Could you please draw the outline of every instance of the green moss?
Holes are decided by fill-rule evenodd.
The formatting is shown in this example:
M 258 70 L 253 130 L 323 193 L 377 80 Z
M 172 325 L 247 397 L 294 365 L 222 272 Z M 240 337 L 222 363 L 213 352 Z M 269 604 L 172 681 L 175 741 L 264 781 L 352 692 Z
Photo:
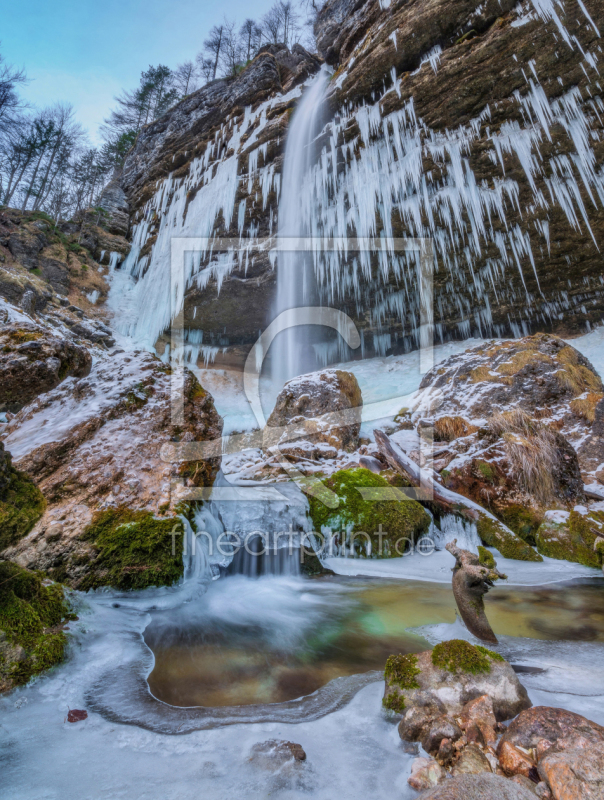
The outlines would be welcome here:
M 509 531 L 498 521 L 482 513 L 477 521 L 477 532 L 482 542 L 488 547 L 495 547 L 504 557 L 526 561 L 542 561 L 542 557 L 528 544 L 523 540 Z
M 394 712 L 398 714 L 403 714 L 405 710 L 405 700 L 403 694 L 391 693 L 383 697 L 382 702 L 382 706 L 386 709 Z
M 20 344 L 36 340 L 42 337 L 42 332 L 32 331 L 27 331 L 19 329 L 9 333 L 10 338 L 18 344 Z
M 489 550 L 482 546 L 478 546 L 479 561 L 481 565 L 493 570 L 496 568 L 496 562 L 494 557 Z
M 547 521 L 542 524 L 536 535 L 536 541 L 539 552 L 548 557 L 582 564 L 589 567 L 599 567 L 602 562 L 601 554 L 594 549 L 595 541 L 604 531 L 604 512 L 595 512 L 585 515 L 572 511 L 566 524 L 558 524 Z
M 27 474 L 16 470 L 11 470 L 11 478 L 8 484 L 0 494 L 0 551 L 15 543 L 27 534 L 42 515 L 46 507 L 46 502 L 43 495 Z
M 406 690 L 416 689 L 420 688 L 418 683 L 416 677 L 421 671 L 418 666 L 418 660 L 416 654 L 399 654 L 397 655 L 392 655 L 387 659 L 384 671 L 384 676 L 387 682 L 397 686 L 401 689 Z
M 475 674 L 491 672 L 491 661 L 504 661 L 502 656 L 480 645 L 475 646 L 464 640 L 450 640 L 436 645 L 432 652 L 432 662 L 436 667 L 452 672 L 463 672 Z
M 184 540 L 182 522 L 176 518 L 158 520 L 149 512 L 123 508 L 111 508 L 96 514 L 82 537 L 93 542 L 99 552 L 89 571 L 79 586 L 84 591 L 105 586 L 112 586 L 121 590 L 142 589 L 152 586 L 170 585 L 181 578 L 183 573 L 182 555 Z
M 19 660 L 12 661 L 5 656 L 11 651 L 4 650 L 5 655 L 0 664 L 0 686 L 4 688 L 27 682 L 31 677 L 55 665 L 63 659 L 66 642 L 66 635 L 55 628 L 73 617 L 65 600 L 63 589 L 59 584 L 43 586 L 41 574 L 28 571 L 11 562 L 1 562 L 0 567 L 0 628 L 4 633 L 9 645 L 22 647 L 25 652 Z
M 497 511 L 497 515 L 509 528 L 526 542 L 532 546 L 536 545 L 535 535 L 543 520 L 543 515 L 531 509 L 517 504 L 514 504 Z
M 485 461 L 477 459 L 475 462 L 475 465 L 484 480 L 489 483 L 494 483 L 496 478 L 496 472 L 492 466 L 492 465 Z
M 359 468 L 337 472 L 324 481 L 326 487 L 336 494 L 339 500 L 338 508 L 328 508 L 316 497 L 309 497 L 311 517 L 316 531 L 321 533 L 324 527 L 334 532 L 346 532 L 347 544 L 354 549 L 357 555 L 367 556 L 368 539 L 371 544 L 370 555 L 374 557 L 392 557 L 403 554 L 407 542 L 413 542 L 429 529 L 430 517 L 416 500 L 380 500 L 364 499 L 358 489 L 383 489 L 392 488 L 386 479 L 366 469 Z

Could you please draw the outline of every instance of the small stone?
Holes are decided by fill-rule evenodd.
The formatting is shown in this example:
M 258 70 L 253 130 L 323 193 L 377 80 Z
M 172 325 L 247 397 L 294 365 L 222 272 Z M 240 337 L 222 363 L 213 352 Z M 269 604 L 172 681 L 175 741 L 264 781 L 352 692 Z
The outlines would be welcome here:
M 544 781 L 540 781 L 539 783 L 535 785 L 535 791 L 538 796 L 543 800 L 551 800 L 552 796 L 551 792 L 548 786 Z
M 268 770 L 274 770 L 279 769 L 289 763 L 302 762 L 306 760 L 306 753 L 300 744 L 282 740 L 273 740 L 258 743 L 253 746 L 251 750 L 250 761 L 260 768 Z
M 438 764 L 434 759 L 430 758 L 421 757 L 414 760 L 411 766 L 411 774 L 408 780 L 408 784 L 413 788 L 419 791 L 428 789 L 438 785 L 448 776 L 443 767 Z
M 419 754 L 419 747 L 418 743 L 410 742 L 403 740 L 401 743 L 401 748 L 404 753 L 411 755 L 418 756 Z
M 64 525 L 61 523 L 52 523 L 46 530 L 44 534 L 44 538 L 49 542 L 53 542 L 59 540 L 64 530 Z
M 475 774 L 488 773 L 492 772 L 491 766 L 486 756 L 478 746 L 470 744 L 461 752 L 460 758 L 452 771 L 453 776 L 464 774 Z
M 473 721 L 466 727 L 465 734 L 468 743 L 476 744 L 483 747 L 487 744 L 484 736 L 481 730 L 476 722 Z
M 70 709 L 67 716 L 67 722 L 71 723 L 75 723 L 87 719 L 88 715 L 86 710 L 80 709 Z
M 451 741 L 455 741 L 462 736 L 462 731 L 454 720 L 447 716 L 442 716 L 434 720 L 428 731 L 421 739 L 422 745 L 426 751 L 430 753 L 437 752 L 443 739 L 447 738 Z
M 453 744 L 449 738 L 444 738 L 441 742 L 438 751 L 436 758 L 437 758 L 437 761 L 443 765 L 447 764 L 452 761 L 454 753 L 454 749 Z
M 505 774 L 509 776 L 519 774 L 525 775 L 528 778 L 531 769 L 535 769 L 535 762 L 524 752 L 507 741 L 504 741 L 498 752 L 500 765 Z

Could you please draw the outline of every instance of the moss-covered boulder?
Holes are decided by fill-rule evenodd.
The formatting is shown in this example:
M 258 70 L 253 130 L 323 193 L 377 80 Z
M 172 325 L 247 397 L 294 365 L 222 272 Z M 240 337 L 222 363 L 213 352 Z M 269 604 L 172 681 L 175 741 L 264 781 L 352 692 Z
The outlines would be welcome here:
M 338 497 L 339 505 L 335 508 L 329 508 L 316 497 L 309 497 L 311 518 L 316 532 L 322 533 L 327 529 L 343 538 L 340 544 L 346 547 L 347 554 L 365 557 L 394 557 L 402 555 L 408 545 L 417 541 L 418 537 L 429 530 L 430 516 L 416 500 L 380 499 L 381 491 L 395 492 L 386 479 L 363 468 L 338 471 L 324 481 L 325 486 Z
M 122 590 L 143 589 L 153 586 L 171 585 L 183 576 L 183 524 L 178 518 L 158 519 L 151 512 L 135 511 L 123 508 L 110 508 L 96 514 L 81 538 L 92 543 L 94 553 L 77 588 L 86 590 L 109 586 Z
M 591 567 L 601 567 L 603 554 L 598 547 L 594 547 L 599 536 L 604 536 L 604 511 L 594 511 L 586 513 L 574 510 L 569 513 L 561 511 L 550 512 L 538 530 L 536 536 L 536 542 L 539 552 L 547 557 L 579 563 Z
M 467 701 L 486 695 L 492 699 L 494 714 L 499 721 L 513 718 L 521 711 L 531 706 L 526 691 L 519 681 L 512 667 L 499 654 L 481 646 L 475 646 L 463 640 L 451 640 L 437 645 L 433 650 L 414 654 L 392 656 L 386 661 L 383 707 L 409 717 L 408 723 L 419 713 L 434 719 L 444 715 L 456 718 Z
M 72 618 L 64 594 L 63 587 L 59 584 L 45 585 L 40 574 L 28 571 L 11 562 L 1 562 L 0 567 L 0 691 L 6 691 L 14 686 L 27 682 L 29 678 L 59 663 L 64 657 L 66 637 L 62 629 L 63 623 Z
M 41 492 L 26 473 L 15 470 L 12 466 L 10 453 L 4 449 L 3 445 L 0 441 L 0 550 L 14 544 L 27 534 L 42 515 L 46 507 L 46 502 Z

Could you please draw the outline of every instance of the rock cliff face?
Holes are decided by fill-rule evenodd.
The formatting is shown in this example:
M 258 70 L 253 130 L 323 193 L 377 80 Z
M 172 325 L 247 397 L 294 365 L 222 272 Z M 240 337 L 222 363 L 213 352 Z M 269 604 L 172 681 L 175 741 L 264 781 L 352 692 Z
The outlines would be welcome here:
M 434 321 L 436 338 L 519 334 L 539 330 L 572 335 L 600 322 L 604 309 L 600 249 L 604 224 L 599 80 L 597 62 L 604 7 L 598 0 L 579 5 L 571 0 L 560 4 L 487 0 L 417 0 L 409 2 L 330 0 L 316 19 L 318 54 L 335 70 L 326 97 L 328 120 L 319 141 L 320 158 L 299 191 L 301 214 L 312 207 L 315 233 L 322 240 L 344 235 L 429 238 L 434 250 Z M 276 286 L 272 245 L 258 239 L 276 234 L 285 136 L 300 92 L 299 81 L 316 71 L 320 62 L 298 47 L 293 54 L 274 46 L 261 53 L 234 81 L 217 81 L 196 92 L 143 131 L 126 161 L 121 184 L 131 207 L 133 251 L 126 265 L 141 309 L 128 320 L 142 340 L 154 343 L 169 328 L 174 311 L 166 305 L 171 237 L 202 237 L 192 248 L 199 252 L 185 263 L 186 301 L 182 320 L 190 342 L 244 354 L 269 320 Z M 386 259 L 373 251 L 353 254 L 319 253 L 314 257 L 321 301 L 349 312 L 364 334 L 364 354 L 409 349 L 418 345 L 416 256 L 391 253 Z M 230 252 L 210 252 L 204 239 L 215 235 L 234 238 Z

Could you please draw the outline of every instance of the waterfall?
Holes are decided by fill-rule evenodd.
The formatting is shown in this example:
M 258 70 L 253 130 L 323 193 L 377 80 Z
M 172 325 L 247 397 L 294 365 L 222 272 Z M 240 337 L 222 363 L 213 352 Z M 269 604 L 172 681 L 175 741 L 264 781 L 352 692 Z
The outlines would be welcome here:
M 315 194 L 309 185 L 302 191 L 303 185 L 312 179 L 312 168 L 318 154 L 316 140 L 323 126 L 324 102 L 330 74 L 324 65 L 305 92 L 293 116 L 287 138 L 283 168 L 278 220 L 278 235 L 282 245 L 282 239 L 296 240 L 310 235 L 312 228 L 311 217 L 315 209 Z M 299 306 L 319 305 L 311 253 L 292 251 L 279 251 L 277 271 L 277 295 L 273 310 L 274 319 L 283 312 Z M 271 376 L 275 386 L 280 389 L 284 382 L 293 377 L 321 367 L 311 347 L 312 337 L 310 325 L 285 330 L 277 336 L 271 348 L 270 361 Z

